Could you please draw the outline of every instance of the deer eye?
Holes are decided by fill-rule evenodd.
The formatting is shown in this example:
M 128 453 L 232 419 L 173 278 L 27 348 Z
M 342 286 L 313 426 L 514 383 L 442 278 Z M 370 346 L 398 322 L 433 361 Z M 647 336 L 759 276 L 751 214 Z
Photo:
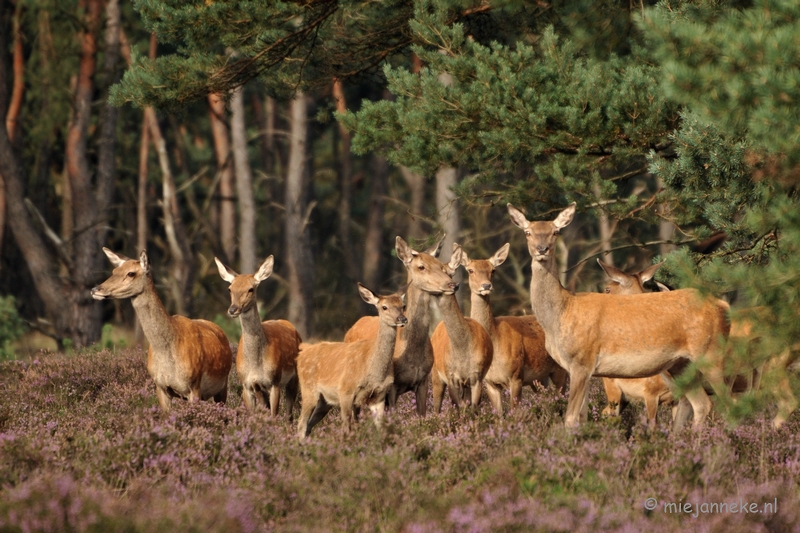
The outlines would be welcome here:
M 424 265 L 421 265 L 417 268 L 421 271 L 425 270 L 425 269 Z
M 606 287 L 608 288 L 605 288 L 605 293 L 610 294 L 611 292 L 611 291 L 610 287 Z
M 531 234 L 532 233 L 528 230 L 525 230 L 524 233 L 526 236 L 530 236 Z
M 252 289 L 251 287 L 248 291 L 248 293 L 253 293 L 254 291 L 253 287 Z
M 132 278 L 136 276 L 136 273 L 131 271 L 131 272 L 126 273 L 127 277 Z
M 558 236 L 559 234 L 559 230 L 555 230 L 553 233 L 554 236 Z
M 468 269 L 468 273 L 471 274 L 475 273 L 474 272 L 474 270 L 472 269 Z
M 388 307 L 385 305 L 383 305 L 382 308 L 384 310 L 388 310 Z

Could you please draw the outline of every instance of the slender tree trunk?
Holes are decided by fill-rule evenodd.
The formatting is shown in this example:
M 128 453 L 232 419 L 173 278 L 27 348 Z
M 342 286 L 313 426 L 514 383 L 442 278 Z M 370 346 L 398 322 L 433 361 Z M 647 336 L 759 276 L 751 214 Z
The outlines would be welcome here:
M 220 239 L 228 264 L 232 263 L 235 257 L 236 243 L 235 237 L 236 231 L 235 219 L 234 172 L 227 127 L 225 119 L 225 103 L 223 97 L 218 94 L 209 94 L 208 99 L 212 133 L 217 161 L 217 167 L 220 178 L 220 196 L 219 225 Z
M 603 252 L 602 260 L 608 264 L 614 266 L 613 256 L 611 253 L 611 243 L 616 225 L 612 225 L 606 212 L 601 206 L 599 209 L 598 224 L 600 237 L 601 241 L 600 245 Z M 593 191 L 597 202 L 602 202 L 601 190 L 599 184 L 595 183 L 593 186 Z
M 341 142 L 338 152 L 340 164 L 340 199 L 338 211 L 338 234 L 346 270 L 351 277 L 360 279 L 358 264 L 352 244 L 350 236 L 352 201 L 353 192 L 352 171 L 351 135 L 342 124 L 338 122 L 338 129 Z M 338 112 L 344 113 L 348 110 L 341 80 L 335 79 L 333 83 L 332 92 Z M 368 287 L 375 289 L 365 281 Z
M 657 211 L 661 217 L 659 224 L 659 240 L 664 241 L 671 241 L 674 237 L 676 225 L 667 219 L 667 214 L 669 210 L 667 205 L 662 204 L 658 206 Z M 677 245 L 665 243 L 659 245 L 659 254 L 663 258 L 677 248 Z M 657 186 L 658 190 L 664 189 L 665 185 L 661 178 L 657 178 Z
M 142 130 L 139 157 L 137 204 L 137 238 L 136 251 L 138 253 L 147 249 L 148 231 L 147 206 L 147 187 L 149 174 L 148 169 L 150 136 L 146 117 L 144 117 L 142 123 Z M 144 339 L 143 331 L 139 322 L 138 318 L 135 314 L 135 323 L 134 328 L 136 341 L 141 343 Z
M 424 176 L 412 171 L 408 167 L 400 166 L 401 173 L 410 191 L 409 222 L 407 232 L 407 237 L 417 239 L 424 239 L 426 234 L 423 228 L 423 216 L 425 197 L 425 180 Z
M 252 172 L 249 162 L 243 91 L 241 87 L 233 91 L 231 102 L 231 132 L 237 191 L 240 215 L 239 238 L 240 272 L 247 273 L 254 273 L 257 267 L 256 216 L 256 208 L 254 196 Z
M 313 258 L 311 253 L 309 228 L 307 223 L 308 195 L 307 147 L 308 107 L 307 97 L 300 92 L 290 104 L 290 138 L 289 161 L 286 178 L 285 201 L 285 252 L 289 274 L 289 301 L 288 318 L 295 326 L 303 338 L 309 338 L 312 332 L 311 316 L 313 300 Z
M 457 242 L 461 227 L 458 209 L 458 203 L 454 188 L 457 183 L 457 169 L 452 167 L 441 167 L 436 174 L 436 203 L 438 222 L 446 234 L 446 236 L 443 246 L 444 253 L 448 255 L 452 248 L 453 242 Z
M 372 164 L 372 180 L 370 190 L 369 208 L 363 250 L 362 282 L 377 291 L 381 283 L 380 277 L 382 260 L 384 255 L 383 242 L 383 234 L 385 207 L 385 197 L 388 186 L 388 162 L 384 157 L 374 154 Z
M 259 134 L 258 134 L 260 158 L 264 173 L 268 175 L 272 173 L 273 148 L 275 143 L 270 143 L 271 139 L 267 139 L 268 122 L 266 110 L 257 92 L 253 91 L 251 94 L 251 104 L 258 128 Z M 274 118 L 273 120 L 273 128 L 274 126 Z

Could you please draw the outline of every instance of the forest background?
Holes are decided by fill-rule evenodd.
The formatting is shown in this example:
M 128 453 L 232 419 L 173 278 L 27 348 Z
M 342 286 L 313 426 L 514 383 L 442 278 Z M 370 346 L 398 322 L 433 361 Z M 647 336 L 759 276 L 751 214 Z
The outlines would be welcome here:
M 355 281 L 388 292 L 404 283 L 402 264 L 391 256 L 396 234 L 420 246 L 441 235 L 464 246 L 471 257 L 487 257 L 505 242 L 512 242 L 511 259 L 499 270 L 493 302 L 499 315 L 529 313 L 527 255 L 522 234 L 510 226 L 504 205 L 509 202 L 542 219 L 575 200 L 581 214 L 559 240 L 563 284 L 575 291 L 597 291 L 604 281 L 595 256 L 632 271 L 667 257 L 659 278 L 674 287 L 696 286 L 732 301 L 737 319 L 756 308 L 762 343 L 734 351 L 731 373 L 792 350 L 798 337 L 800 215 L 796 207 L 800 157 L 800 6 L 790 1 L 725 2 L 548 2 L 439 0 L 258 2 L 236 1 L 0 0 L 0 132 L 0 226 L 3 353 L 14 358 L 11 342 L 27 328 L 44 332 L 65 349 L 100 343 L 105 323 L 136 328 L 129 303 L 92 301 L 88 290 L 110 274 L 101 246 L 132 256 L 146 248 L 168 311 L 217 321 L 235 343 L 238 323 L 226 317 L 227 291 L 213 264 L 214 255 L 240 272 L 253 272 L 266 255 L 276 256 L 276 272 L 261 293 L 263 315 L 290 319 L 306 339 L 336 338 L 366 310 L 355 293 Z M 727 409 L 734 418 L 771 399 L 770 386 Z M 764 383 L 787 378 L 784 367 L 777 367 Z

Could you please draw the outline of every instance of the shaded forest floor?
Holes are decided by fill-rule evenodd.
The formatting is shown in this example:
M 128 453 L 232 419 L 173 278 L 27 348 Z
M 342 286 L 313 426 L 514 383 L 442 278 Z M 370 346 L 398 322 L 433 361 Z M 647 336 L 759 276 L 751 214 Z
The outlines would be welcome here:
M 363 417 L 353 434 L 341 437 L 338 412 L 334 409 L 303 444 L 284 417 L 273 421 L 263 413 L 247 413 L 241 404 L 240 385 L 232 373 L 228 405 L 177 403 L 171 414 L 160 413 L 145 365 L 145 355 L 139 348 L 85 353 L 0 363 L 0 531 L 396 531 L 419 532 L 538 531 L 748 531 L 800 531 L 800 417 L 796 413 L 781 431 L 769 429 L 770 412 L 731 429 L 715 416 L 704 431 L 644 430 L 642 406 L 631 405 L 619 421 L 599 420 L 604 401 L 600 380 L 593 380 L 589 423 L 570 433 L 561 426 L 567 398 L 550 389 L 536 394 L 526 388 L 520 410 L 499 420 L 484 400 L 477 412 L 459 416 L 447 405 L 444 413 L 420 419 L 413 415 L 411 395 L 405 395 L 381 432 Z M 710 503 L 748 504 L 749 512 L 710 512 Z M 705 511 L 677 512 L 664 504 L 708 504 Z M 659 500 L 653 512 L 643 508 L 647 497 Z M 777 501 L 777 513 L 760 511 Z M 670 415 L 664 406 L 658 417 L 665 422 Z

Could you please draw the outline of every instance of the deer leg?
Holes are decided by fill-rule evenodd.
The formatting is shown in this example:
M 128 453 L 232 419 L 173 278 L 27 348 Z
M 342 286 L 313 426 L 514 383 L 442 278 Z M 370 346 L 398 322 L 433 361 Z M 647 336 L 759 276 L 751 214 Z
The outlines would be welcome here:
M 343 425 L 342 429 L 344 434 L 350 433 L 352 429 L 353 420 L 354 416 L 353 409 L 353 404 L 352 399 L 342 398 L 343 401 L 340 404 L 340 408 Z
M 269 402 L 270 410 L 272 418 L 276 418 L 278 414 L 280 399 L 280 388 L 277 383 L 273 383 L 270 388 L 269 393 Z
M 523 384 L 521 377 L 517 376 L 512 378 L 509 384 L 510 398 L 509 408 L 509 412 L 519 406 L 521 399 Z
M 551 381 L 556 388 L 559 392 L 563 393 L 567 392 L 567 384 L 568 372 L 563 368 L 555 364 L 556 368 L 551 372 L 550 377 Z
M 445 390 L 446 386 L 436 371 L 434 370 L 431 374 L 432 385 L 433 391 L 433 402 L 434 412 L 438 415 L 441 411 L 442 403 Z
M 776 430 L 781 427 L 798 406 L 798 402 L 792 391 L 788 378 L 784 373 L 778 383 L 777 389 L 778 395 L 777 399 L 778 407 L 778 412 L 774 418 L 772 424 Z
M 397 399 L 397 386 L 393 383 L 387 392 L 385 402 L 390 409 L 394 409 L 396 405 Z
M 293 412 L 297 397 L 299 384 L 297 376 L 295 374 L 287 383 L 285 388 L 286 408 L 288 421 L 291 423 L 293 419 Z
M 225 404 L 227 399 L 228 391 L 227 384 L 226 382 L 226 386 L 215 395 L 214 394 L 213 398 L 216 403 L 220 403 Z
M 310 417 L 314 411 L 317 404 L 314 401 L 310 394 L 302 396 L 301 401 L 301 411 L 298 422 L 298 436 L 302 439 L 309 435 L 311 428 L 308 424 Z
M 619 417 L 621 410 L 622 398 L 623 394 L 622 391 L 613 379 L 607 378 L 602 378 L 604 387 L 608 401 L 608 405 L 604 409 L 602 413 L 603 416 L 608 416 Z
M 482 382 L 479 378 L 477 374 L 470 376 L 470 390 L 471 394 L 470 403 L 472 409 L 477 410 L 480 403 L 482 391 Z M 500 407 L 498 414 L 502 415 L 502 402 L 500 401 Z M 501 399 L 501 395 L 498 390 L 498 400 L 502 400 Z
M 321 395 L 314 407 L 307 425 L 306 434 L 307 436 L 313 427 L 321 421 L 332 407 Z
M 494 384 L 485 381 L 487 395 L 488 395 L 490 403 L 492 404 L 493 408 L 497 414 L 503 416 L 502 395 L 500 389 Z
M 657 412 L 659 404 L 659 396 L 651 394 L 646 394 L 645 399 L 645 405 L 647 417 L 648 425 L 655 429 L 656 425 Z
M 163 411 L 170 412 L 172 400 L 168 392 L 163 388 L 158 385 L 156 389 L 157 397 L 158 401 Z
M 427 407 L 428 381 L 427 378 L 419 383 L 415 389 L 416 409 L 418 416 L 422 417 L 426 417 Z M 392 387 L 391 391 L 394 391 L 394 387 Z
M 372 414 L 375 425 L 380 429 L 382 425 L 384 419 L 385 411 L 385 403 L 383 399 L 368 406 Z
M 588 398 L 588 381 L 591 374 L 583 368 L 579 368 L 575 364 L 570 372 L 570 383 L 568 403 L 565 419 L 565 425 L 569 428 L 574 428 L 578 426 L 582 418 L 583 411 Z
M 459 383 L 454 381 L 451 376 L 450 384 L 447 388 L 451 401 L 456 409 L 460 409 L 461 400 L 463 397 L 463 386 Z
M 693 412 L 694 419 L 693 422 L 693 429 L 699 429 L 705 425 L 705 419 L 708 415 L 711 409 L 712 405 L 710 400 L 702 385 L 698 386 L 686 391 L 686 398 L 691 405 Z

